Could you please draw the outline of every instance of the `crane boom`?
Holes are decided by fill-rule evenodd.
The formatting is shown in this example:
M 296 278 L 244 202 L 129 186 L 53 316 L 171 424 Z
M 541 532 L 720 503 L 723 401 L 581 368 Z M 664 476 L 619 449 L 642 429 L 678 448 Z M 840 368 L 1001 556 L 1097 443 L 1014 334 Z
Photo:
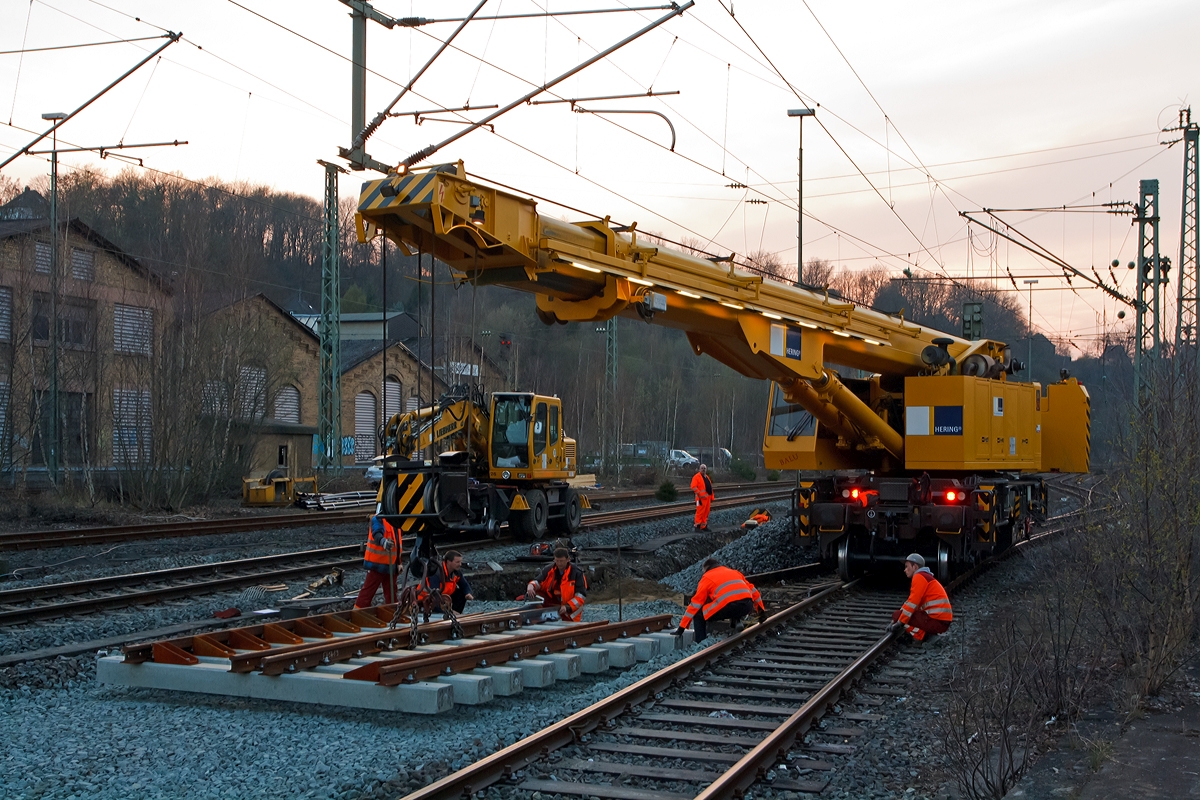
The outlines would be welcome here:
M 364 183 L 357 217 L 360 239 L 383 232 L 405 251 L 430 253 L 451 267 L 458 281 L 503 286 L 535 295 L 538 315 L 546 324 L 603 321 L 620 314 L 685 331 L 694 352 L 711 356 L 743 375 L 775 382 L 786 405 L 803 408 L 816 421 L 800 436 L 795 433 L 764 442 L 769 465 L 785 468 L 862 467 L 888 472 L 943 468 L 1087 471 L 1086 391 L 1073 381 L 1051 387 L 1052 402 L 1044 404 L 1039 386 L 1007 381 L 1020 364 L 1007 359 L 1005 343 L 989 339 L 970 341 L 816 291 L 768 279 L 735 266 L 658 246 L 631 226 L 614 226 L 609 218 L 570 223 L 539 215 L 533 200 L 496 189 L 469 177 L 461 162 Z M 947 454 L 946 441 L 909 443 L 913 436 L 935 437 L 937 401 L 945 391 L 958 400 L 959 413 L 945 413 L 956 436 L 978 433 L 985 449 L 964 441 Z M 1016 410 L 1002 430 L 963 407 L 986 394 L 1006 397 Z M 857 368 L 875 376 L 851 387 L 830 365 Z M 1042 413 L 1064 417 L 1061 426 L 1043 437 Z M 1007 454 L 990 441 L 996 432 L 1019 443 Z

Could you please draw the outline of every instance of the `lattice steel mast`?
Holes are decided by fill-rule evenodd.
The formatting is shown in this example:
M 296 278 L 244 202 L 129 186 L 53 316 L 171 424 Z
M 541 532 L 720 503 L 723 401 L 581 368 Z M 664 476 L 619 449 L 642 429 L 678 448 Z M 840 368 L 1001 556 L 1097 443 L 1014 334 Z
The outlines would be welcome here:
M 1198 230 L 1200 210 L 1200 126 L 1190 120 L 1190 107 L 1180 110 L 1179 128 L 1184 146 L 1184 168 L 1183 172 L 1181 237 L 1178 266 L 1179 276 L 1177 304 L 1177 323 L 1175 341 L 1175 361 L 1177 375 L 1185 357 L 1200 362 L 1200 334 L 1198 330 L 1198 306 L 1200 302 L 1200 267 L 1197 260 Z

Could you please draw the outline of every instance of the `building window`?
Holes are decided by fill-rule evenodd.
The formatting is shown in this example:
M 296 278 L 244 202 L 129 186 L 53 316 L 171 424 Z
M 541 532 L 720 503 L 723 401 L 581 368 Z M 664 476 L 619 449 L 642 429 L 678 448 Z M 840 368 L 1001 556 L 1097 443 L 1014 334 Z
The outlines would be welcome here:
M 277 468 L 288 468 L 288 445 L 279 445 L 278 449 Z
M 73 349 L 94 350 L 94 306 L 93 302 L 72 298 L 60 298 L 58 305 L 58 340 L 61 347 Z M 39 344 L 48 344 L 50 336 L 51 299 L 48 294 L 38 293 L 34 295 L 32 321 L 32 333 L 34 341 Z
M 150 356 L 151 352 L 151 342 L 153 330 L 153 310 L 148 308 L 118 304 L 114 304 L 114 351 L 118 353 Z
M 76 248 L 72 248 L 71 253 L 71 274 L 73 279 L 90 282 L 95 280 L 95 253 L 91 251 L 80 250 Z
M 355 422 L 354 426 L 355 436 L 355 462 L 364 463 L 372 461 L 375 455 L 376 433 L 376 398 L 371 392 L 362 392 L 355 397 Z
M 151 395 L 149 390 L 137 389 L 113 389 L 113 454 L 115 463 L 141 464 L 150 462 L 152 440 Z
M 12 330 L 13 298 L 12 289 L 8 287 L 0 287 L 0 342 L 12 342 Z
M 385 424 L 393 415 L 402 412 L 402 387 L 400 382 L 393 376 L 388 376 L 384 383 L 384 395 L 385 401 L 382 419 Z
M 293 423 L 298 424 L 300 420 L 300 395 L 298 389 L 293 386 L 285 386 L 280 389 L 275 396 L 273 406 L 273 418 L 281 422 Z
M 35 252 L 34 265 L 36 273 L 49 275 L 51 273 L 52 259 L 52 249 L 49 243 L 39 241 L 35 243 Z
M 4 381 L 0 386 L 0 470 L 8 467 L 10 463 L 10 446 L 8 430 L 10 391 L 10 385 Z
M 58 463 L 66 467 L 82 465 L 89 462 L 94 440 L 94 398 L 90 393 L 60 392 L 58 396 L 59 403 L 57 441 Z M 34 429 L 30 460 L 33 465 L 45 465 L 48 459 L 49 425 L 51 413 L 49 392 L 40 389 L 33 394 L 33 416 L 37 423 Z
M 203 415 L 223 418 L 228 415 L 229 405 L 227 388 L 223 382 L 211 380 L 205 382 L 201 390 L 201 411 Z
M 238 415 L 240 419 L 260 420 L 265 416 L 266 390 L 266 370 L 262 367 L 244 366 L 239 369 L 238 396 Z

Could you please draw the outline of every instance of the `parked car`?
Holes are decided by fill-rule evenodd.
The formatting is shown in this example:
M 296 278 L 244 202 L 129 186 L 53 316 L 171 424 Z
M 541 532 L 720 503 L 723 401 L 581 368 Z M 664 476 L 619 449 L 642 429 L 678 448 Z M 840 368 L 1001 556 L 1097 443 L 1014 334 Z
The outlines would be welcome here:
M 674 468 L 698 467 L 700 462 L 697 458 L 684 450 L 672 449 L 669 453 L 667 460 L 667 467 Z
M 377 461 L 365 470 L 364 477 L 372 488 L 378 488 L 382 480 L 382 465 L 381 461 Z
M 727 469 L 733 460 L 733 456 L 729 449 L 722 447 L 714 448 L 710 446 L 686 447 L 687 452 L 694 455 L 701 463 L 705 463 L 710 469 Z

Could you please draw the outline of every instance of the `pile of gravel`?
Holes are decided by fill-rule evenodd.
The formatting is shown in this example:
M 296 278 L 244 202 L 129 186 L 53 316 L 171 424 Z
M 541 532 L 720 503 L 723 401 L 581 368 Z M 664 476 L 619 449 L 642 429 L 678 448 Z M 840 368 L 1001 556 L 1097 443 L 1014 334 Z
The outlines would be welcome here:
M 743 536 L 716 551 L 711 555 L 722 563 L 747 575 L 795 566 L 802 562 L 802 554 L 793 543 L 793 538 L 789 532 L 784 517 L 788 511 L 788 504 L 779 503 L 768 506 L 773 518 L 771 522 L 750 530 Z M 705 559 L 701 559 L 693 565 L 660 581 L 677 591 L 688 592 L 693 591 L 703 574 L 702 565 Z

